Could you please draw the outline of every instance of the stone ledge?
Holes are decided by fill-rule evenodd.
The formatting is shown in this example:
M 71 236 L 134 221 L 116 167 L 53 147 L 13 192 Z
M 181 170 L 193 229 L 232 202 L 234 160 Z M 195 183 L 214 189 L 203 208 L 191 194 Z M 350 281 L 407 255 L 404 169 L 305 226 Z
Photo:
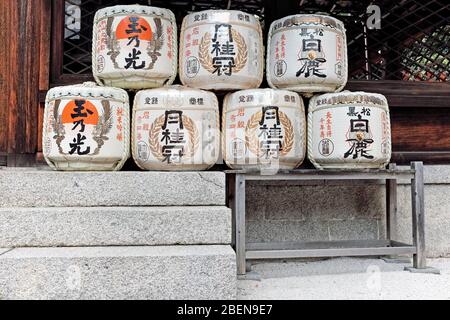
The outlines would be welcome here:
M 231 210 L 225 207 L 204 206 L 206 207 L 92 207 L 70 208 L 0 208 L 0 247 L 20 247 L 115 246 L 169 245 L 182 244 L 231 244 Z
M 0 170 L 0 207 L 64 207 L 115 206 L 155 206 L 212 205 L 225 205 L 225 174 L 221 172 L 128 172 L 58 172 L 43 170 Z
M 80 248 L 25 248 L 15 249 L 0 256 L 0 299 L 152 299 L 236 299 L 236 272 L 235 255 L 230 246 L 167 246 L 165 247 L 102 247 Z

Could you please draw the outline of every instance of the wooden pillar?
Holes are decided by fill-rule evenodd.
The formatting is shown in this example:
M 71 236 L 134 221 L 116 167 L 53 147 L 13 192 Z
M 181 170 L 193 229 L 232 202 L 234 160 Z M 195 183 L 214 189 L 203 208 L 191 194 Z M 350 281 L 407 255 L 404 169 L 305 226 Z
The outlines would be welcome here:
M 46 0 L 1 0 L 0 5 L 0 18 L 2 22 L 1 32 L 0 61 L 0 68 L 2 76 L 0 80 L 0 153 L 7 154 L 7 166 L 26 166 L 35 164 L 35 157 L 39 146 L 42 110 L 42 105 L 39 100 L 40 90 L 48 90 L 48 78 L 51 14 L 51 2 Z

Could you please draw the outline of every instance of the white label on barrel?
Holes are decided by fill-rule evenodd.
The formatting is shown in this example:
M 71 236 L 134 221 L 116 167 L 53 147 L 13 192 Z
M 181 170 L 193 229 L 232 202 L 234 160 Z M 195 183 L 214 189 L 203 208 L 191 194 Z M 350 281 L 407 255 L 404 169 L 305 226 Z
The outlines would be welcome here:
M 361 161 L 365 162 L 372 161 L 376 161 L 381 158 L 386 158 L 389 153 L 389 143 L 390 139 L 389 132 L 389 120 L 386 111 L 380 108 L 364 105 L 350 105 L 347 107 L 331 108 L 314 111 L 312 124 L 313 124 L 312 150 L 314 159 L 327 159 L 325 158 L 339 159 L 350 162 L 353 160 L 357 162 Z

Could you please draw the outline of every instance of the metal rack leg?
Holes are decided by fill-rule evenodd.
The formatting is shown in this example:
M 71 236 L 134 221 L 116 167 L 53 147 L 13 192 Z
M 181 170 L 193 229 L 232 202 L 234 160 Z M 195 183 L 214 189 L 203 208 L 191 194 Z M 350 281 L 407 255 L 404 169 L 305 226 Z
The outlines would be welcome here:
M 397 179 L 387 179 L 386 182 L 386 238 L 389 240 L 397 240 L 397 230 L 396 226 L 397 214 Z M 390 170 L 396 170 L 396 164 L 392 163 L 388 166 Z
M 229 208 L 231 208 L 232 214 L 232 225 L 231 244 L 234 249 L 236 246 L 236 233 L 235 228 L 236 224 L 235 219 L 235 199 L 234 201 L 235 193 L 235 175 L 233 174 L 227 174 L 226 195 L 226 203 Z
M 426 268 L 425 243 L 425 232 L 424 228 L 425 224 L 424 213 L 424 187 L 423 166 L 423 162 L 414 162 L 410 165 L 415 171 L 415 176 L 411 183 L 412 206 L 413 240 L 414 244 L 417 249 L 417 253 L 413 257 L 413 267 L 419 269 Z
M 236 225 L 235 229 L 236 235 L 236 247 L 237 269 L 237 275 L 246 275 L 246 244 L 245 227 L 246 229 L 245 220 L 245 175 L 236 174 L 235 179 L 235 199 L 234 206 Z

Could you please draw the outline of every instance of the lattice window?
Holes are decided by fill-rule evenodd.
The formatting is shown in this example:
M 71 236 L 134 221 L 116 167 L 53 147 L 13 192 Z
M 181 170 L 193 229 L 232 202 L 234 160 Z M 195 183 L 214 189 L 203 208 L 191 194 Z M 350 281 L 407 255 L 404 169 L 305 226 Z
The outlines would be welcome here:
M 104 1 L 98 0 L 65 0 L 65 7 L 64 35 L 63 48 L 63 74 L 86 74 L 91 73 L 92 53 L 92 30 L 95 13 L 98 9 L 112 5 L 123 3 L 123 0 Z
M 447 0 L 434 0 L 430 1 L 414 0 L 389 1 L 385 0 L 371 1 L 356 1 L 300 0 L 286 2 L 293 3 L 290 14 L 320 12 L 330 14 L 344 21 L 347 30 L 350 78 L 372 80 L 411 80 L 448 81 L 450 77 L 450 6 Z M 89 75 L 91 71 L 92 24 L 96 10 L 108 6 L 119 4 L 147 4 L 171 9 L 177 17 L 178 25 L 186 13 L 207 9 L 240 9 L 260 16 L 262 22 L 271 23 L 263 19 L 267 0 L 235 0 L 179 1 L 155 0 L 151 1 L 123 0 L 66 0 L 64 29 L 62 72 L 68 75 Z M 366 24 L 368 16 L 366 7 L 371 4 L 379 5 L 381 12 L 381 30 L 369 29 Z
M 385 0 L 371 1 L 350 1 L 304 0 L 299 3 L 299 12 L 311 13 L 320 11 L 328 13 L 344 21 L 347 31 L 350 75 L 352 79 L 383 80 L 415 80 L 446 81 L 450 80 L 450 48 L 450 6 L 448 0 L 431 1 L 415 0 L 390 1 Z M 368 5 L 377 5 L 381 10 L 381 29 L 368 29 L 366 23 L 368 18 L 367 9 Z

